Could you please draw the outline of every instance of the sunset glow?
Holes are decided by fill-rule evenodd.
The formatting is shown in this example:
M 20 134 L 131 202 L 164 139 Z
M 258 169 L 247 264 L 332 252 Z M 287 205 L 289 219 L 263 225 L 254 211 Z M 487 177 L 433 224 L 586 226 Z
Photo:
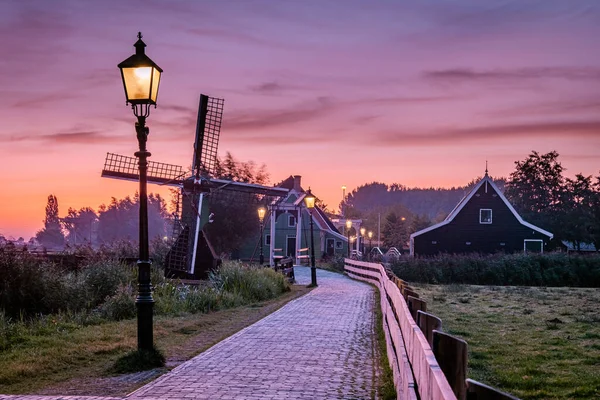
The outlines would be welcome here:
M 230 152 L 239 160 L 266 164 L 273 184 L 293 175 L 302 175 L 302 184 L 336 211 L 345 192 L 372 181 L 424 187 L 451 187 L 465 184 L 484 173 L 487 160 L 491 176 L 506 176 L 534 149 L 541 153 L 557 150 L 567 175 L 600 173 L 600 54 L 597 49 L 600 32 L 600 2 L 593 0 L 566 1 L 480 0 L 434 1 L 250 1 L 203 2 L 187 0 L 173 2 L 119 1 L 86 2 L 30 0 L 0 2 L 1 87 L 0 128 L 0 235 L 29 238 L 41 227 L 48 194 L 57 195 L 61 217 L 69 208 L 92 207 L 135 193 L 136 183 L 100 178 L 107 151 L 132 156 L 137 149 L 133 115 L 125 100 L 118 63 L 133 54 L 137 31 L 143 31 L 146 54 L 163 68 L 157 106 L 148 117 L 150 161 L 191 166 L 199 93 L 225 99 L 219 154 Z M 170 197 L 166 187 L 149 186 L 149 190 Z

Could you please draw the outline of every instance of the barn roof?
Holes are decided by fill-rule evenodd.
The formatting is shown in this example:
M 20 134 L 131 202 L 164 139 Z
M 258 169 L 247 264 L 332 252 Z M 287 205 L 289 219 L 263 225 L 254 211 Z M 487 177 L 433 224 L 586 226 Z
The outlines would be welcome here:
M 473 188 L 456 206 L 442 222 L 416 232 L 410 235 L 411 239 L 415 237 L 433 230 L 448 224 L 454 220 L 454 219 L 471 199 L 483 184 L 489 184 L 496 193 L 502 200 L 515 217 L 521 224 L 530 228 L 552 239 L 553 238 L 553 234 L 534 225 L 523 220 L 514 208 L 506 198 L 486 172 L 486 174 Z

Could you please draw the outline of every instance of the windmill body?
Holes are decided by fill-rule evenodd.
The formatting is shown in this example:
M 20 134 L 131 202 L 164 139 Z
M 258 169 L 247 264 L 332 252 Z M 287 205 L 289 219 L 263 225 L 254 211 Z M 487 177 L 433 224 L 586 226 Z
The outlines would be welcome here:
M 207 197 L 214 191 L 237 191 L 263 196 L 279 197 L 288 194 L 285 189 L 213 178 L 215 171 L 224 100 L 210 97 L 202 94 L 200 98 L 191 176 L 186 177 L 181 166 L 150 161 L 148 165 L 148 182 L 161 185 L 174 186 L 179 188 L 178 208 L 175 213 L 172 233 L 173 243 L 165 262 L 165 276 L 187 279 L 205 279 L 211 269 L 217 268 L 221 262 L 205 234 L 204 227 L 210 220 Z M 139 181 L 138 158 L 108 153 L 102 173 L 102 177 Z

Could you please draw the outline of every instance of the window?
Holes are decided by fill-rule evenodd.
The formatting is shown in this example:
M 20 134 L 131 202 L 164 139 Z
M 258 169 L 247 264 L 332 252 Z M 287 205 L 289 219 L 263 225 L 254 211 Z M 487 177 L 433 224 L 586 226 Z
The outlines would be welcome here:
M 265 236 L 265 245 L 270 246 L 271 240 L 271 236 L 272 235 L 268 234 L 266 235 Z
M 295 227 L 296 225 L 296 219 L 294 215 L 289 215 L 288 218 L 288 227 Z
M 470 246 L 471 244 L 471 242 L 466 242 L 466 245 Z
M 343 244 L 342 241 L 337 241 L 335 242 L 336 246 L 337 249 L 341 249 L 343 248 Z
M 480 209 L 480 224 L 491 224 L 492 222 L 492 210 L 490 209 Z
M 437 245 L 437 241 L 432 241 L 431 243 L 435 245 L 436 243 Z

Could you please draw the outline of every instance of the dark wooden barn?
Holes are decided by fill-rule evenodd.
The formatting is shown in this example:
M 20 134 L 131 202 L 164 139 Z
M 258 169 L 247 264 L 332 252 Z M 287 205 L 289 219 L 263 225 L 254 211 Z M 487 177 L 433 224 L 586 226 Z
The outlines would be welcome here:
M 441 253 L 458 254 L 462 253 L 529 252 L 543 252 L 544 247 L 553 236 L 550 232 L 544 230 L 523 220 L 494 183 L 486 172 L 484 178 L 476 184 L 472 191 L 461 200 L 450 214 L 442 222 L 412 234 L 410 238 L 410 255 L 425 256 Z

